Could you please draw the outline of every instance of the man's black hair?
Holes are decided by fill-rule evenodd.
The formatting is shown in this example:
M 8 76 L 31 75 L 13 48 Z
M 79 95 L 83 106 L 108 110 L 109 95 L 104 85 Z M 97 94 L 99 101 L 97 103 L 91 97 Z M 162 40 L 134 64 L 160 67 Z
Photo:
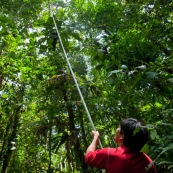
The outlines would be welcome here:
M 128 148 L 129 148 L 134 151 L 140 151 L 147 141 L 148 139 L 148 132 L 146 128 L 142 127 L 143 124 L 137 120 L 133 118 L 127 118 L 122 121 L 120 125 L 120 133 L 124 135 L 124 145 Z

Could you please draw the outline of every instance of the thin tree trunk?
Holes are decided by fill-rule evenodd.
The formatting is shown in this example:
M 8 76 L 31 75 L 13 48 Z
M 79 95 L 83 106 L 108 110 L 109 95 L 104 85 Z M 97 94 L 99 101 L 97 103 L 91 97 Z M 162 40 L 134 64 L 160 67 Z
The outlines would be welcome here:
M 83 171 L 83 173 L 85 173 L 87 169 L 88 166 L 87 165 L 84 160 L 84 154 L 81 148 L 80 143 L 78 136 L 78 133 L 76 133 L 75 125 L 74 120 L 75 116 L 74 114 L 72 105 L 68 103 L 68 101 L 67 94 L 65 89 L 63 89 L 63 93 L 64 99 L 67 105 L 68 116 L 69 118 L 70 130 L 72 134 L 74 137 L 73 139 L 74 143 L 75 153 L 76 153 L 75 155 L 76 159 L 75 157 L 76 162 L 78 159 L 80 162 L 81 167 Z
M 11 148 L 12 147 L 11 142 L 12 141 L 16 138 L 19 124 L 19 116 L 21 107 L 18 107 L 14 116 L 13 120 L 12 124 L 13 123 L 10 136 L 9 135 L 7 146 L 8 149 L 7 150 L 3 157 L 3 161 L 1 173 L 7 173 L 8 169 L 8 165 L 9 166 L 13 151 Z
M 51 166 L 52 168 L 52 155 L 51 148 L 51 144 L 52 140 L 51 142 L 52 136 L 52 123 L 49 123 L 49 127 L 50 125 L 49 130 L 49 148 L 48 146 L 49 154 L 49 164 L 48 169 L 50 173 L 52 170 Z
M 88 145 L 86 138 L 86 136 L 84 128 L 83 114 L 80 110 L 80 108 L 78 105 L 78 111 L 79 115 L 80 125 L 82 133 L 82 138 L 84 142 L 85 149 L 87 149 Z
M 23 98 L 24 90 L 24 86 L 22 86 L 21 89 L 16 92 L 16 102 L 13 109 L 14 109 L 14 113 L 11 116 L 11 130 L 9 126 L 9 133 L 8 131 L 9 136 L 7 140 L 7 147 L 6 145 L 7 149 L 6 152 L 2 157 L 3 160 L 2 165 L 1 173 L 7 173 L 10 163 L 12 157 L 13 149 L 12 151 L 12 146 L 11 142 L 15 139 L 16 139 L 19 126 L 20 126 L 20 115 L 22 107 Z

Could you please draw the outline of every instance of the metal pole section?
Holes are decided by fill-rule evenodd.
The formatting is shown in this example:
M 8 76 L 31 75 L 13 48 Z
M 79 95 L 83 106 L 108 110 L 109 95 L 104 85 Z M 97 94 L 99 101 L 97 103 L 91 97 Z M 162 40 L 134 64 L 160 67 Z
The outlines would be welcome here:
M 49 2 L 50 13 L 51 11 L 51 16 L 53 20 L 57 34 L 60 41 L 61 46 L 63 50 L 63 52 L 65 56 L 65 58 L 67 62 L 69 68 L 74 81 L 79 94 L 85 109 L 89 120 L 94 131 L 96 131 L 96 129 L 93 122 L 89 112 L 86 104 L 80 89 L 78 85 L 78 83 L 76 79 L 73 71 L 71 67 L 71 65 L 67 56 L 67 54 L 62 42 L 57 26 L 57 25 L 54 18 L 51 6 L 50 7 L 50 3 Z M 99 144 L 101 148 L 103 148 L 101 143 L 99 139 Z

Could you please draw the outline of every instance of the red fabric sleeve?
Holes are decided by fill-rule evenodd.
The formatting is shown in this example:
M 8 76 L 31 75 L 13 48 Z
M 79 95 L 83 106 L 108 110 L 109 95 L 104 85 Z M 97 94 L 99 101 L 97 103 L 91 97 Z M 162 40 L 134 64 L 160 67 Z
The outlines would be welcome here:
M 95 167 L 101 169 L 107 169 L 108 159 L 108 148 L 102 148 L 104 149 L 97 150 L 93 152 L 90 152 L 86 153 L 85 158 L 85 162 L 89 165 L 93 167 Z

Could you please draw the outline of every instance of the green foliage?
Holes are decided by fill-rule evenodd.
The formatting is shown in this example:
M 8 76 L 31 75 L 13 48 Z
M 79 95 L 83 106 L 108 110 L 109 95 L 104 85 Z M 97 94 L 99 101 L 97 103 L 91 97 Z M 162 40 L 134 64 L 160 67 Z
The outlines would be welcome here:
M 100 133 L 103 146 L 114 146 L 113 140 L 116 127 L 123 118 L 132 117 L 145 121 L 150 132 L 150 142 L 144 146 L 143 151 L 150 155 L 158 167 L 158 172 L 169 171 L 173 170 L 172 149 L 172 140 L 173 134 L 172 117 L 173 93 L 172 88 L 173 76 L 173 48 L 172 37 L 173 23 L 172 1 L 138 1 L 122 1 L 98 0 L 90 1 L 86 0 L 60 1 L 50 1 L 58 28 L 66 51 L 77 79 L 96 128 Z M 41 0 L 14 0 L 12 1 L 0 1 L 0 29 L 1 33 L 0 42 L 0 146 L 0 173 L 7 172 L 51 172 L 80 172 L 84 170 L 91 172 L 95 171 L 86 166 L 82 158 L 91 139 L 90 133 L 91 127 L 69 71 L 62 50 L 50 13 L 48 2 Z M 15 141 L 15 146 L 10 143 Z

